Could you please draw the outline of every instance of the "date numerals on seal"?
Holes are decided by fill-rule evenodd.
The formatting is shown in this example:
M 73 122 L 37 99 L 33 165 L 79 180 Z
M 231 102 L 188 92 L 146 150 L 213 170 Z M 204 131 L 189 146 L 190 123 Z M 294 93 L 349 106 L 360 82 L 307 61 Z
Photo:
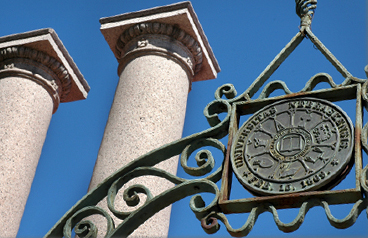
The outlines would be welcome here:
M 325 178 L 326 178 L 327 174 L 326 175 L 325 171 L 320 171 L 319 173 L 310 178 L 303 180 L 300 182 L 301 186 L 303 189 L 309 186 L 315 185 L 314 184 L 319 182 Z
M 295 191 L 295 187 L 291 184 L 281 184 L 279 187 L 279 191 L 282 192 L 288 192 Z

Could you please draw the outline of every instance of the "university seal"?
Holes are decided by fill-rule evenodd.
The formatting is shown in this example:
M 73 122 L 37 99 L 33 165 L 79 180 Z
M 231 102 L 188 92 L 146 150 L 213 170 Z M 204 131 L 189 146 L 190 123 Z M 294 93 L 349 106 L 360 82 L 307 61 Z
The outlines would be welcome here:
M 341 108 L 325 100 L 313 98 L 296 98 L 276 102 L 263 108 L 247 120 L 237 132 L 231 150 L 231 160 L 233 169 L 239 181 L 251 192 L 257 195 L 271 195 L 307 191 L 329 188 L 339 180 L 342 174 L 348 168 L 352 153 L 354 141 L 353 125 L 350 119 Z

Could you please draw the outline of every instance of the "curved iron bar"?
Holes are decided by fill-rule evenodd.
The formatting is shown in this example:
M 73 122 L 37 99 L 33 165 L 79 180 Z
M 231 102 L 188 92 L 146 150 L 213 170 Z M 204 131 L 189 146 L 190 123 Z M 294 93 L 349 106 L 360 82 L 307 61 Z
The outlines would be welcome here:
M 360 182 L 364 193 L 367 199 L 368 197 L 368 165 L 366 165 L 364 169 L 362 171 Z M 368 206 L 367 208 L 367 217 L 368 215 Z
M 87 220 L 82 220 L 89 216 L 98 214 L 103 216 L 106 218 L 107 222 L 106 236 L 108 236 L 113 230 L 115 226 L 113 220 L 109 214 L 101 208 L 92 206 L 88 206 L 83 208 L 75 213 L 67 220 L 63 230 L 63 234 L 65 238 L 72 238 L 72 230 L 75 226 L 75 233 L 80 237 L 87 237 L 96 238 L 98 229 L 92 222 Z
M 326 73 L 318 73 L 309 79 L 305 86 L 301 91 L 302 92 L 312 91 L 319 83 L 324 82 L 328 83 L 331 87 L 331 88 L 335 88 L 338 87 L 335 83 L 330 75 Z
M 108 194 L 108 206 L 115 216 L 125 220 L 111 233 L 111 237 L 124 237 L 128 235 L 146 220 L 157 212 L 169 205 L 183 198 L 197 193 L 208 192 L 215 194 L 215 199 L 207 206 L 201 202 L 202 206 L 198 206 L 199 203 L 194 203 L 195 205 L 192 210 L 195 212 L 197 217 L 202 217 L 207 213 L 209 209 L 213 209 L 217 204 L 216 202 L 219 194 L 219 191 L 215 183 L 206 179 L 200 179 L 188 181 L 177 177 L 160 169 L 148 167 L 142 167 L 134 170 L 118 179 L 110 188 Z M 164 178 L 177 185 L 174 187 L 165 191 L 158 196 L 149 198 L 143 205 L 133 212 L 125 213 L 116 211 L 113 206 L 116 194 L 123 185 L 132 179 L 142 176 L 146 176 L 151 175 Z M 199 199 L 194 197 L 191 200 L 195 199 Z
M 182 153 L 180 162 L 182 167 L 187 174 L 194 176 L 202 176 L 206 174 L 214 168 L 215 162 L 211 152 L 208 150 L 202 150 L 197 153 L 195 157 L 196 162 L 199 167 L 194 168 L 187 165 L 188 158 L 195 150 L 200 148 L 204 146 L 212 146 L 222 151 L 222 152 L 225 157 L 226 150 L 225 146 L 219 141 L 215 139 L 209 138 L 198 140 L 197 141 L 187 146 Z M 219 181 L 221 174 L 219 169 L 217 172 L 206 178 L 212 181 L 211 178 L 214 177 L 219 178 L 214 180 Z
M 192 197 L 191 202 L 191 207 L 194 212 L 199 219 L 212 210 L 218 211 L 217 202 L 219 194 L 219 190 L 216 184 L 210 181 L 203 179 L 198 179 L 182 183 L 166 191 L 152 199 L 149 204 L 144 205 L 130 215 L 113 231 L 109 237 L 125 237 L 132 233 L 134 230 L 146 220 L 162 209 L 171 204 L 188 196 L 190 196 L 198 193 L 207 192 L 215 194 L 213 201 L 207 206 L 197 206 L 200 205 L 204 205 L 203 201 L 199 195 Z
M 321 201 L 322 205 L 321 205 L 325 210 L 326 215 L 331 225 L 335 227 L 335 228 L 344 229 L 349 227 L 353 225 L 360 214 L 363 210 L 367 208 L 367 204 L 368 200 L 365 198 L 366 199 L 361 199 L 356 202 L 353 207 L 349 213 L 346 217 L 342 219 L 338 219 L 334 217 L 331 213 L 330 209 L 327 202 L 325 201 Z
M 141 167 L 135 169 L 119 178 L 112 184 L 108 191 L 107 204 L 109 209 L 116 217 L 120 219 L 124 219 L 128 217 L 133 212 L 125 212 L 117 211 L 114 206 L 116 196 L 118 192 L 126 183 L 135 178 L 143 176 L 154 176 L 163 178 L 171 182 L 176 185 L 189 181 L 186 179 L 180 178 L 165 171 L 157 168 L 145 167 Z M 150 192 L 149 189 L 142 185 L 137 184 L 129 187 L 124 191 L 123 197 L 126 202 L 129 206 L 135 206 L 139 204 L 140 200 L 138 194 L 139 193 L 145 194 L 147 197 L 144 206 L 151 202 L 154 198 Z M 223 156 L 225 156 L 225 148 L 222 143 L 216 140 L 212 139 L 208 139 L 204 140 L 202 139 L 200 141 L 202 146 L 207 146 L 205 141 L 210 141 L 208 145 L 209 146 L 219 147 L 223 149 Z M 202 180 L 209 180 L 214 183 L 221 179 L 222 166 Z M 207 170 L 205 166 L 205 173 L 202 173 L 202 175 L 208 174 L 211 170 Z M 198 145 L 198 140 L 192 144 Z M 189 147 L 186 147 L 185 151 Z
M 263 99 L 268 98 L 271 93 L 278 89 L 282 89 L 286 95 L 288 94 L 292 94 L 292 93 L 288 88 L 285 82 L 284 82 L 280 80 L 276 80 L 267 84 L 262 91 L 258 98 L 259 99 Z
M 362 129 L 361 134 L 361 143 L 366 154 L 368 154 L 368 143 L 367 145 L 368 139 L 368 123 L 366 123 Z
M 300 227 L 304 220 L 306 214 L 314 205 L 315 207 L 316 200 L 311 200 L 313 201 L 304 202 L 299 209 L 299 213 L 297 215 L 294 219 L 294 220 L 288 223 L 285 223 L 280 220 L 278 213 L 276 208 L 270 204 L 267 206 L 267 210 L 272 213 L 275 222 L 279 230 L 280 230 L 287 233 L 292 232 L 296 230 Z
M 216 212 L 212 212 L 201 220 L 202 227 L 207 234 L 212 234 L 218 231 L 220 226 L 217 220 L 221 220 L 230 234 L 235 237 L 242 237 L 248 235 L 252 229 L 259 215 L 266 211 L 272 213 L 276 226 L 277 224 L 278 229 L 284 232 L 292 232 L 298 229 L 304 221 L 305 216 L 310 209 L 316 206 L 320 206 L 324 208 L 326 216 L 331 225 L 336 228 L 343 229 L 347 228 L 353 225 L 362 211 L 367 208 L 368 202 L 367 198 L 361 199 L 356 202 L 347 216 L 342 219 L 335 218 L 331 213 L 329 205 L 326 201 L 319 199 L 315 199 L 304 202 L 300 208 L 298 213 L 294 220 L 288 223 L 285 223 L 280 220 L 277 210 L 272 204 L 261 204 L 253 208 L 249 214 L 247 219 L 242 227 L 235 229 L 231 226 L 226 216 L 222 213 Z M 368 208 L 367 213 L 368 215 Z
M 191 209 L 195 212 L 198 219 L 202 218 L 208 210 L 216 205 L 219 191 L 217 187 L 214 183 L 218 181 L 221 177 L 221 167 L 214 172 L 213 175 L 203 179 L 188 181 L 173 175 L 163 170 L 149 167 L 141 167 L 135 169 L 119 178 L 112 184 L 108 191 L 107 200 L 109 210 L 118 218 L 124 220 L 115 230 L 114 228 L 113 221 L 106 211 L 98 207 L 90 206 L 83 208 L 75 213 L 67 221 L 64 227 L 64 237 L 70 237 L 72 228 L 76 225 L 76 233 L 88 237 L 97 237 L 97 230 L 94 224 L 89 221 L 83 221 L 79 223 L 82 219 L 94 214 L 99 214 L 105 216 L 108 221 L 108 229 L 105 237 L 126 236 L 146 220 L 160 210 L 176 201 L 193 194 L 204 192 L 210 192 L 215 194 L 216 196 L 212 203 L 206 207 L 200 196 L 193 197 L 191 203 Z M 143 193 L 148 196 L 144 204 L 136 210 L 131 212 L 125 212 L 117 211 L 114 206 L 116 196 L 118 191 L 129 181 L 135 178 L 149 175 L 163 178 L 177 185 L 184 184 L 181 188 L 177 186 L 172 189 L 167 190 L 158 196 L 154 197 L 151 195 L 148 189 L 141 185 L 134 185 L 128 188 L 124 192 L 124 199 L 129 206 L 136 206 L 139 202 L 139 198 L 136 193 Z M 141 209 L 144 210 L 143 215 Z M 129 219 L 134 221 L 128 221 Z
M 291 40 L 279 53 L 263 71 L 253 82 L 249 88 L 240 95 L 236 96 L 236 91 L 233 85 L 229 84 L 222 85 L 216 90 L 215 97 L 217 99 L 221 98 L 224 94 L 228 98 L 227 101 L 231 104 L 236 102 L 247 101 L 251 100 L 254 95 L 277 69 L 284 61 L 294 50 L 301 42 L 305 38 L 302 32 L 298 32 Z
M 236 97 L 237 93 L 236 89 L 235 89 L 234 85 L 228 83 L 221 86 L 216 90 L 215 95 L 215 99 L 222 99 L 222 96 L 224 96 L 224 94 L 227 99 L 232 99 Z
M 201 221 L 202 228 L 203 228 L 205 232 L 209 234 L 213 234 L 217 232 L 219 230 L 220 226 L 218 223 L 218 219 L 219 220 L 225 225 L 227 230 L 231 236 L 238 237 L 240 237 L 247 236 L 252 229 L 259 215 L 265 211 L 265 208 L 262 206 L 257 206 L 253 208 L 252 208 L 251 212 L 250 212 L 246 221 L 242 227 L 237 229 L 232 228 L 227 218 L 223 213 L 217 212 L 212 212 L 204 218 Z
M 200 219 L 213 210 L 218 211 L 217 202 L 219 194 L 219 190 L 214 182 L 204 179 L 200 179 L 187 181 L 160 169 L 148 167 L 140 167 L 124 175 L 113 183 L 108 192 L 108 208 L 116 217 L 123 220 L 115 229 L 113 221 L 106 211 L 98 207 L 92 206 L 83 208 L 75 213 L 66 223 L 64 227 L 64 237 L 71 237 L 71 230 L 76 224 L 78 230 L 82 230 L 78 234 L 88 237 L 97 237 L 97 229 L 91 221 L 84 221 L 77 223 L 89 215 L 98 214 L 105 216 L 108 222 L 108 228 L 105 237 L 125 237 L 132 233 L 139 226 L 153 215 L 167 206 L 183 198 L 194 194 L 206 192 L 215 194 L 214 198 L 210 204 L 206 206 L 200 195 L 192 197 L 191 202 L 191 207 L 196 216 Z M 135 178 L 149 175 L 164 178 L 177 185 L 177 186 L 167 190 L 155 197 L 149 195 L 145 203 L 134 211 L 130 212 L 123 212 L 117 211 L 114 207 L 115 197 L 120 188 L 129 181 Z M 140 185 L 135 185 L 135 192 L 140 191 L 147 193 L 147 189 Z M 125 191 L 132 192 L 132 186 Z M 137 205 L 138 201 L 130 205 Z M 134 192 L 133 198 L 137 196 Z
M 356 202 L 349 213 L 346 217 L 342 219 L 338 219 L 333 216 L 330 210 L 329 205 L 326 201 L 319 199 L 313 199 L 303 203 L 299 210 L 299 213 L 293 221 L 289 223 L 284 223 L 279 219 L 278 214 L 276 208 L 270 205 L 268 207 L 272 213 L 277 226 L 281 231 L 288 232 L 292 232 L 298 229 L 303 222 L 304 218 L 307 213 L 312 207 L 319 206 L 323 207 L 325 211 L 326 216 L 331 225 L 336 228 L 343 229 L 347 228 L 353 225 L 361 212 L 366 208 L 367 204 L 367 199 L 361 199 Z
M 150 168 L 142 167 L 133 170 L 133 171 L 126 174 L 121 177 L 114 182 L 109 189 L 107 195 L 107 204 L 110 211 L 118 218 L 123 220 L 130 215 L 134 211 L 127 212 L 119 211 L 115 209 L 115 199 L 118 192 L 127 182 L 135 178 L 143 176 L 147 176 L 149 175 L 164 178 L 169 181 L 175 184 L 178 184 L 184 181 L 184 180 L 178 178 L 162 170 L 155 168 Z M 129 187 L 124 191 L 123 196 L 124 201 L 126 202 L 128 206 L 136 206 L 140 203 L 139 193 L 147 195 L 144 205 L 148 203 L 153 199 L 153 195 L 151 193 L 149 189 L 144 186 L 139 184 L 136 184 Z
M 204 113 L 208 121 L 212 128 L 206 130 L 178 140 L 154 150 L 142 156 L 123 167 L 107 178 L 98 186 L 89 192 L 70 209 L 54 226 L 44 237 L 60 237 L 65 223 L 77 212 L 85 207 L 94 206 L 100 201 L 107 196 L 107 192 L 113 183 L 122 176 L 139 167 L 144 167 L 153 166 L 157 164 L 181 153 L 187 146 L 200 139 L 205 138 L 209 138 L 220 139 L 227 135 L 230 118 L 231 106 L 226 100 L 215 100 L 207 105 L 204 111 Z M 228 113 L 222 122 L 218 117 L 218 113 L 226 113 Z
M 362 97 L 364 101 L 367 111 L 368 109 L 368 81 L 367 81 L 363 84 L 362 89 Z M 365 70 L 368 69 L 368 64 L 365 68 Z
M 305 28 L 305 33 L 311 41 L 327 59 L 345 79 L 343 83 L 340 85 L 344 86 L 348 85 L 354 82 L 357 83 L 363 83 L 367 80 L 357 78 L 353 76 L 352 75 L 340 62 L 327 48 L 313 33 L 310 28 L 310 27 Z

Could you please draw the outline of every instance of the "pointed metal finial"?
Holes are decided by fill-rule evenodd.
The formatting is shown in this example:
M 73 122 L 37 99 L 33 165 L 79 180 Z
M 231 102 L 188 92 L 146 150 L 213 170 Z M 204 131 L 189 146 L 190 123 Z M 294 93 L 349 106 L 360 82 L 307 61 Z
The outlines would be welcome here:
M 305 28 L 311 25 L 314 13 L 317 6 L 317 0 L 295 0 L 296 4 L 296 11 L 297 15 L 301 18 L 300 29 L 301 32 L 303 32 Z

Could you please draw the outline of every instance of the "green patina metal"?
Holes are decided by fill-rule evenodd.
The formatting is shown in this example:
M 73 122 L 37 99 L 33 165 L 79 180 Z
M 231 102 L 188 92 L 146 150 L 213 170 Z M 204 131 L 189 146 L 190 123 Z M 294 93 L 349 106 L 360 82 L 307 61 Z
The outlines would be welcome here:
M 105 237 L 124 237 L 129 235 L 141 224 L 160 210 L 185 197 L 194 195 L 190 201 L 190 207 L 200 221 L 203 228 L 208 234 L 215 233 L 219 228 L 218 220 L 224 223 L 229 233 L 233 236 L 246 236 L 252 229 L 259 215 L 264 212 L 271 212 L 276 224 L 281 231 L 290 232 L 297 230 L 303 222 L 305 216 L 310 208 L 317 206 L 322 206 L 331 225 L 337 228 L 347 228 L 354 224 L 357 218 L 364 209 L 368 216 L 368 164 L 363 167 L 362 156 L 362 150 L 368 155 L 368 122 L 363 126 L 362 114 L 364 109 L 368 110 L 368 81 L 354 77 L 346 69 L 312 32 L 310 26 L 317 2 L 316 0 L 296 0 L 296 11 L 301 20 L 300 30 L 265 69 L 245 92 L 238 95 L 232 84 L 226 84 L 217 89 L 215 93 L 215 100 L 209 103 L 203 111 L 211 127 L 204 131 L 181 139 L 150 152 L 138 158 L 114 173 L 93 190 L 88 193 L 65 214 L 44 237 L 71 237 L 72 229 L 81 237 L 97 237 L 97 229 L 92 222 L 82 219 L 94 214 L 98 214 L 106 218 L 107 229 Z M 262 196 L 233 200 L 229 200 L 232 171 L 230 161 L 230 149 L 239 125 L 239 118 L 244 115 L 252 114 L 270 104 L 284 99 L 301 98 L 301 97 L 320 98 L 331 102 L 356 99 L 355 143 L 353 153 L 353 161 L 355 169 L 356 187 L 351 189 L 310 191 L 269 196 Z M 252 99 L 255 93 L 259 91 L 267 80 L 298 45 L 306 37 L 314 44 L 341 74 L 345 79 L 342 84 L 336 85 L 331 76 L 325 73 L 316 74 L 309 80 L 301 91 L 294 93 L 290 91 L 285 83 L 281 81 L 274 81 L 267 84 L 263 89 L 257 99 Z M 177 185 L 156 196 L 152 195 L 147 187 L 140 185 L 133 185 L 124 191 L 124 199 L 129 206 L 136 206 L 139 202 L 138 193 L 146 194 L 146 202 L 132 212 L 123 212 L 115 209 L 114 204 L 116 195 L 123 185 L 134 178 L 149 175 L 163 178 Z M 192 180 L 184 179 L 153 167 L 157 164 L 176 155 L 181 155 L 180 164 L 189 175 L 206 177 Z M 187 164 L 189 156 L 195 151 L 206 146 L 216 148 L 222 152 L 222 166 L 214 171 L 214 159 L 210 151 L 202 150 L 195 155 L 198 167 L 191 167 Z M 344 219 L 337 219 L 331 213 L 329 206 L 333 204 L 347 204 L 354 204 L 349 214 Z M 243 226 L 238 229 L 233 229 L 225 215 L 231 213 L 250 213 Z M 279 218 L 277 209 L 299 208 L 299 213 L 291 223 L 283 223 Z M 109 211 L 122 222 L 115 228 L 111 214 L 96 205 L 106 197 Z M 206 206 L 203 201 L 202 197 L 198 194 L 204 192 L 215 194 L 213 201 Z M 316 85 L 322 82 L 326 82 L 332 87 L 326 89 L 313 91 Z M 285 92 L 285 96 L 269 97 L 275 89 L 281 89 Z M 219 140 L 228 135 L 228 143 L 226 147 Z M 226 113 L 225 119 L 220 120 L 218 114 Z M 221 180 L 220 189 L 215 183 Z M 368 77 L 368 65 L 365 70 Z

